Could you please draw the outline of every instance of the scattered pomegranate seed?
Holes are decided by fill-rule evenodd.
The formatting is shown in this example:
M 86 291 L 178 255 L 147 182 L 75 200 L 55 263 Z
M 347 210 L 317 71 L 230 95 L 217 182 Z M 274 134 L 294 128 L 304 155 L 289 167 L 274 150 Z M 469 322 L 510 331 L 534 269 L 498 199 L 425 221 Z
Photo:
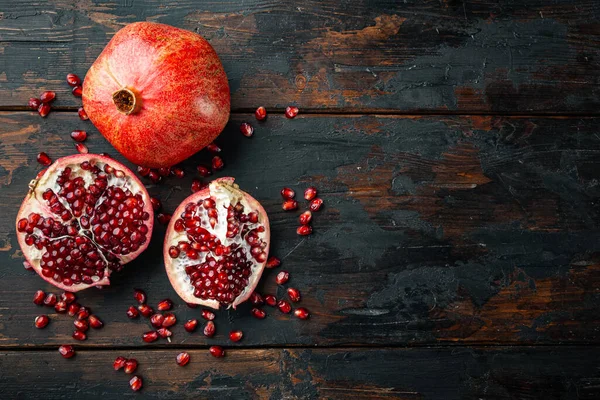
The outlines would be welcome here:
M 51 111 L 51 107 L 49 104 L 43 103 L 38 107 L 38 113 L 41 117 L 45 118 L 50 112 Z
M 34 296 L 33 300 L 34 304 L 39 305 L 41 306 L 44 302 L 45 297 L 46 299 L 46 294 L 42 290 L 38 290 L 34 295 Z
M 73 346 L 69 345 L 61 345 L 58 349 L 58 350 L 62 357 L 67 358 L 67 359 L 72 357 L 76 354 L 75 353 Z
M 310 203 L 309 207 L 311 211 L 315 212 L 320 210 L 323 204 L 323 200 L 319 198 L 314 198 Z
M 298 202 L 292 199 L 287 199 L 289 200 L 285 200 L 282 205 L 283 210 L 287 211 L 296 210 L 298 207 Z
M 299 217 L 299 221 L 301 225 L 307 225 L 311 222 L 312 218 L 312 214 L 311 211 L 304 211 Z
M 183 352 L 179 354 L 178 354 L 176 358 L 176 361 L 179 366 L 184 366 L 188 364 L 190 360 L 190 356 L 187 352 Z
M 277 304 L 278 309 L 283 313 L 287 313 L 286 314 L 291 312 L 291 307 L 290 303 L 284 300 L 280 300 Z
M 157 330 L 158 335 L 162 338 L 168 338 L 172 336 L 172 332 L 167 328 L 164 328 L 164 327 Z M 170 342 L 170 339 L 169 340 Z
M 281 263 L 280 259 L 274 256 L 270 256 L 266 263 L 266 268 L 270 268 L 269 269 L 278 267 Z
M 312 227 L 309 225 L 303 225 L 299 227 L 298 227 L 296 232 L 297 232 L 298 235 L 304 236 L 308 235 L 312 233 Z
M 252 308 L 251 312 L 254 317 L 259 319 L 263 319 L 266 317 L 266 313 L 262 310 L 257 308 Z
M 79 330 L 75 330 L 77 331 L 74 331 L 72 337 L 76 340 L 83 341 L 87 339 L 87 335 L 83 332 Z
M 54 307 L 57 302 L 57 297 L 55 294 L 51 293 L 50 293 L 45 297 L 44 302 L 45 305 L 50 307 Z
M 137 376 L 134 376 L 129 382 L 130 388 L 134 391 L 139 391 L 142 387 L 142 385 L 143 383 L 141 378 Z
M 277 302 L 277 298 L 273 295 L 271 294 L 269 294 L 264 296 L 266 304 L 273 307 L 275 306 Z
M 176 318 L 174 314 L 170 313 L 166 313 L 165 315 L 164 313 L 164 320 L 162 324 L 163 327 L 168 327 L 173 326 L 176 322 Z
M 83 107 L 80 107 L 78 110 L 78 115 L 81 120 L 88 120 L 89 118 Z
M 192 182 L 191 189 L 192 193 L 195 193 L 201 190 L 207 186 L 208 185 L 203 182 L 199 180 L 195 179 Z
M 81 80 L 80 79 L 76 74 L 70 73 L 66 75 L 66 80 L 69 85 L 73 87 L 81 84 Z
M 40 152 L 37 156 L 37 160 L 39 164 L 46 166 L 48 166 L 53 163 L 52 162 L 49 156 L 44 152 Z
M 45 91 L 40 95 L 40 99 L 42 103 L 48 103 L 52 102 L 55 98 L 56 96 L 55 92 L 51 91 Z
M 41 329 L 47 326 L 49 322 L 49 317 L 46 315 L 40 315 L 35 318 L 34 323 L 36 328 Z
M 102 328 L 104 324 L 103 323 L 98 317 L 94 315 L 90 315 L 89 318 L 89 325 L 94 329 L 98 329 Z
M 138 166 L 137 167 L 137 171 L 139 175 L 144 177 L 148 176 L 151 171 L 151 169 L 146 167 Z
M 145 304 L 147 300 L 147 296 L 144 290 L 140 289 L 134 289 L 134 298 L 138 303 L 139 304 Z
M 77 303 L 73 303 L 69 305 L 68 310 L 68 315 L 72 317 L 73 317 L 78 313 L 80 309 L 80 305 Z
M 76 296 L 73 293 L 69 292 L 64 292 L 60 295 L 60 299 L 66 303 L 66 304 L 70 304 L 74 302 L 76 300 Z
M 160 175 L 164 177 L 165 177 L 169 176 L 171 172 L 171 168 L 169 167 L 162 167 L 158 169 L 159 176 Z
M 201 312 L 201 315 L 204 319 L 209 320 L 211 321 L 215 319 L 215 314 L 209 310 L 205 309 L 204 308 Z
M 195 319 L 190 319 L 192 320 L 188 320 L 184 325 L 184 329 L 189 332 L 192 332 L 196 330 L 198 323 L 199 322 Z
M 124 367 L 124 372 L 128 374 L 130 374 L 134 372 L 137 369 L 138 363 L 136 359 L 129 359 L 125 362 Z
M 242 122 L 240 126 L 240 132 L 246 137 L 252 137 L 254 132 L 254 128 L 249 124 L 250 123 Z
M 88 154 L 89 152 L 89 151 L 86 145 L 82 143 L 76 143 L 75 146 L 76 150 L 81 154 Z
M 253 305 L 259 306 L 263 304 L 264 302 L 263 298 L 262 297 L 259 293 L 255 292 L 254 292 L 251 294 L 250 301 Z
M 212 160 L 212 167 L 213 171 L 218 171 L 224 168 L 224 163 L 221 157 L 217 156 L 214 156 Z
M 65 313 L 67 310 L 68 305 L 67 304 L 65 301 L 61 300 L 59 301 L 58 301 L 54 307 L 56 312 L 59 313 Z
M 87 319 L 89 317 L 90 313 L 90 309 L 86 307 L 80 307 L 80 308 L 77 314 L 76 318 L 79 320 Z
M 210 354 L 217 358 L 220 358 L 225 356 L 225 352 L 223 348 L 220 346 L 211 346 L 209 349 Z
M 266 107 L 261 106 L 257 108 L 255 112 L 255 118 L 260 121 L 263 121 L 267 116 L 267 112 L 265 108 Z
M 285 187 L 281 189 L 281 196 L 285 199 L 293 199 L 295 196 L 295 192 L 293 189 L 286 187 Z
M 89 324 L 87 320 L 75 320 L 74 323 L 74 325 L 78 331 L 84 332 L 88 331 L 89 327 Z
M 165 299 L 158 303 L 157 308 L 160 311 L 166 311 L 171 310 L 171 309 L 173 305 L 172 301 L 169 299 Z
M 298 114 L 299 110 L 297 107 L 293 106 L 287 106 L 285 110 L 285 116 L 290 119 L 293 119 Z
M 163 213 L 159 213 L 158 215 L 157 213 L 157 218 L 160 223 L 164 225 L 167 225 L 171 219 L 172 215 L 171 214 Z
M 113 366 L 115 371 L 122 369 L 124 367 L 127 360 L 127 359 L 121 356 L 120 356 L 116 358 L 113 364 Z
M 197 170 L 202 177 L 207 177 L 211 175 L 212 175 L 212 171 L 207 167 L 203 165 L 198 165 L 197 168 Z
M 221 152 L 221 148 L 216 144 L 214 142 L 206 146 L 207 150 L 213 153 L 217 153 Z
M 278 273 L 276 277 L 276 283 L 280 285 L 285 284 L 289 279 L 289 273 L 286 271 L 282 271 Z
M 317 192 L 316 188 L 312 187 L 307 187 L 309 188 L 305 189 L 304 196 L 305 199 L 309 201 L 315 198 L 317 194 Z
M 158 173 L 156 170 L 150 170 L 150 171 L 148 174 L 148 178 L 154 183 L 158 183 L 160 182 L 162 178 Z
M 213 337 L 215 333 L 216 329 L 216 327 L 213 321 L 208 321 L 205 326 L 203 330 L 204 335 L 207 337 Z
M 137 318 L 139 316 L 139 312 L 138 311 L 134 306 L 130 306 L 127 311 L 127 316 L 131 319 Z
M 288 288 L 287 290 L 288 296 L 292 302 L 299 302 L 301 298 L 301 296 L 299 290 L 294 288 Z
M 154 211 L 158 211 L 162 208 L 162 204 L 160 200 L 158 198 L 152 197 L 150 199 Z
M 143 316 L 148 318 L 149 317 L 153 314 L 154 314 L 154 310 L 149 306 L 146 304 L 142 304 L 138 306 L 138 309 Z
M 308 310 L 302 307 L 300 307 L 294 310 L 294 314 L 297 318 L 302 319 L 304 320 L 309 318 L 309 314 Z
M 156 341 L 158 338 L 158 333 L 155 331 L 148 331 L 150 332 L 145 332 L 142 337 L 145 342 L 150 343 Z
M 237 342 L 241 340 L 243 336 L 243 332 L 238 330 L 239 331 L 231 331 L 229 335 L 230 340 L 234 342 Z
M 81 97 L 82 95 L 82 87 L 80 86 L 74 86 L 72 90 L 72 94 L 77 97 Z
M 40 99 L 36 98 L 30 98 L 28 104 L 29 108 L 30 108 L 33 110 L 37 110 L 42 103 Z
M 77 142 L 83 142 L 86 140 L 87 136 L 87 132 L 82 130 L 74 130 L 76 131 L 72 131 L 70 135 L 72 139 L 76 141 Z
M 185 177 L 185 172 L 182 168 L 176 167 L 175 167 L 171 169 L 171 174 L 176 177 L 176 178 L 181 179 Z

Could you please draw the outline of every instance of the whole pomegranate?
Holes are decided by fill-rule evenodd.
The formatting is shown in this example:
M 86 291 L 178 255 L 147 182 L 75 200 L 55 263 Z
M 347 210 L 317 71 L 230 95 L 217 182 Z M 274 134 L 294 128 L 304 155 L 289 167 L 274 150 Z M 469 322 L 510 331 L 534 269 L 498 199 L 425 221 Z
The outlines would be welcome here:
M 172 166 L 194 154 L 213 141 L 225 127 L 230 114 L 230 98 L 228 80 L 217 54 L 207 41 L 195 33 L 162 24 L 147 22 L 138 22 L 127 26 L 116 33 L 88 71 L 83 86 L 83 106 L 89 118 L 108 141 L 129 160 L 138 165 L 155 168 Z
M 270 244 L 270 229 L 267 214 L 259 202 L 238 187 L 233 178 L 226 177 L 214 180 L 206 188 L 195 193 L 184 200 L 174 213 L 168 227 L 164 245 L 164 255 L 166 271 L 172 285 L 181 298 L 187 303 L 198 304 L 217 309 L 222 305 L 234 308 L 251 296 L 259 280 L 266 263 Z
M 95 154 L 79 154 L 59 159 L 30 182 L 29 190 L 18 213 L 16 222 L 17 238 L 25 258 L 42 278 L 57 287 L 74 292 L 93 286 L 108 285 L 111 272 L 120 270 L 124 264 L 136 258 L 149 245 L 153 224 L 153 209 L 146 189 L 129 169 L 113 159 Z

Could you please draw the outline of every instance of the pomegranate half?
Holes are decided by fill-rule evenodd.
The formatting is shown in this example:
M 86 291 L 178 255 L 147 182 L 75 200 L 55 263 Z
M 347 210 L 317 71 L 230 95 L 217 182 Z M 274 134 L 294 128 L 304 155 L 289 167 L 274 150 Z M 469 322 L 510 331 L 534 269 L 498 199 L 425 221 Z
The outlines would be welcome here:
M 83 105 L 88 117 L 108 141 L 129 160 L 138 165 L 155 168 L 172 166 L 194 154 L 213 141 L 221 132 L 228 121 L 230 110 L 230 95 L 227 77 L 218 56 L 209 43 L 198 34 L 163 24 L 147 22 L 138 22 L 126 26 L 115 34 L 87 73 L 83 86 Z
M 127 167 L 110 158 L 94 154 L 80 154 L 60 158 L 29 183 L 29 190 L 18 213 L 16 222 L 17 238 L 25 258 L 43 279 L 62 289 L 74 292 L 93 286 L 109 285 L 109 276 L 144 251 L 150 242 L 154 216 L 149 194 L 141 183 Z
M 270 241 L 270 229 L 268 217 L 261 204 L 247 193 L 239 189 L 233 178 L 228 177 L 214 180 L 208 186 L 185 199 L 174 213 L 168 227 L 164 245 L 164 255 L 166 271 L 172 286 L 183 300 L 188 303 L 197 304 L 217 309 L 222 305 L 235 308 L 251 296 L 263 272 L 269 251 Z

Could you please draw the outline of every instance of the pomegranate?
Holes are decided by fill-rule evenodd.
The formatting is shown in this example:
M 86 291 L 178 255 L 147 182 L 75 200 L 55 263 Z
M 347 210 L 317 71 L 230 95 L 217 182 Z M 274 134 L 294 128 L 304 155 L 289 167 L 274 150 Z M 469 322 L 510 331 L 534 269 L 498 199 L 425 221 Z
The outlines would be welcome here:
M 198 304 L 216 309 L 221 305 L 234 308 L 249 298 L 253 292 L 265 267 L 270 243 L 270 229 L 267 215 L 260 203 L 239 188 L 232 177 L 213 180 L 208 187 L 195 193 L 186 199 L 177 209 L 168 226 L 164 247 L 164 256 L 167 273 L 173 287 L 185 302 Z
M 197 34 L 167 25 L 148 22 L 131 23 L 116 33 L 87 73 L 83 86 L 83 105 L 89 118 L 110 143 L 128 159 L 138 165 L 154 168 L 172 166 L 182 161 L 211 143 L 221 132 L 228 120 L 230 111 L 230 96 L 227 76 L 216 53 L 207 41 Z
M 109 277 L 113 271 L 121 270 L 123 265 L 134 259 L 147 247 L 151 237 L 153 222 L 153 212 L 147 191 L 130 170 L 113 159 L 93 154 L 67 156 L 58 160 L 31 182 L 29 192 L 25 198 L 17 216 L 17 238 L 24 256 L 38 274 L 45 280 L 59 288 L 74 292 L 93 286 L 109 285 Z
M 185 352 L 181 352 L 183 353 L 178 354 L 176 358 L 176 361 L 179 366 L 184 366 L 188 364 L 190 360 L 190 356 L 189 353 Z

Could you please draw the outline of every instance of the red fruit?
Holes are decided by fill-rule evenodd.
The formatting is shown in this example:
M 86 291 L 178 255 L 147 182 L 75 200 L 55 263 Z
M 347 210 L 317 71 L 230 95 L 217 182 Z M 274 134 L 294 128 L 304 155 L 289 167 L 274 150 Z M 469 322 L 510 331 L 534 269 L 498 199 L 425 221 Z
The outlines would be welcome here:
M 36 328 L 41 329 L 47 326 L 49 322 L 49 317 L 46 315 L 40 315 L 35 318 L 34 323 Z
M 297 107 L 293 106 L 287 106 L 285 110 L 285 116 L 290 119 L 292 119 L 298 114 L 299 110 Z
M 74 323 L 75 328 L 79 331 L 84 332 L 86 332 L 89 328 L 89 324 L 87 320 L 75 320 Z
M 151 197 L 150 200 L 154 211 L 158 211 L 162 208 L 162 204 L 160 200 L 154 197 Z
M 143 381 L 142 383 L 142 378 L 138 377 L 139 376 L 134 376 L 129 382 L 130 388 L 134 391 L 139 391 L 142 387 Z
M 205 309 L 204 308 L 201 312 L 201 315 L 204 319 L 209 320 L 211 321 L 215 319 L 215 314 L 209 310 Z
M 243 332 L 238 330 L 239 331 L 231 331 L 229 335 L 230 340 L 234 342 L 237 342 L 241 340 L 243 336 Z
M 79 320 L 83 320 L 88 318 L 90 314 L 90 310 L 88 308 L 84 307 L 80 307 L 80 308 L 76 316 L 77 319 Z
M 87 335 L 83 332 L 79 330 L 75 330 L 77 331 L 74 331 L 72 336 L 75 340 L 82 341 L 86 340 L 87 339 Z
M 56 96 L 55 92 L 51 91 L 45 91 L 40 95 L 40 99 L 42 103 L 48 103 L 53 102 Z
M 69 85 L 73 87 L 76 86 L 81 85 L 81 81 L 79 77 L 76 74 L 70 73 L 66 75 L 66 80 Z
M 195 319 L 190 319 L 192 320 L 188 320 L 184 325 L 184 329 L 189 332 L 192 332 L 196 330 L 198 323 L 199 322 Z
M 211 175 L 212 175 L 212 171 L 207 167 L 203 165 L 198 165 L 197 168 L 197 170 L 202 177 L 207 177 Z
M 153 214 L 147 191 L 128 168 L 112 159 L 93 154 L 66 156 L 56 161 L 37 179 L 31 182 L 29 192 L 25 198 L 17 216 L 17 238 L 25 258 L 42 278 L 57 287 L 70 292 L 76 292 L 92 286 L 110 285 L 109 276 L 137 257 L 149 245 L 153 224 Z
M 195 33 L 166 25 L 149 22 L 137 22 L 128 25 L 116 33 L 86 74 L 83 98 L 83 104 L 92 122 L 111 144 L 133 163 L 155 168 L 174 165 L 186 159 L 212 142 L 221 132 L 229 119 L 230 105 L 230 94 L 227 76 L 216 53 L 207 41 Z
M 49 166 L 52 162 L 49 156 L 44 152 L 40 152 L 37 156 L 37 160 L 40 164 L 45 166 Z
M 75 353 L 73 346 L 69 345 L 61 345 L 58 350 L 62 357 L 67 358 L 67 359 L 72 357 L 76 354 Z
M 160 311 L 166 311 L 171 310 L 171 309 L 173 305 L 172 301 L 169 299 L 165 299 L 158 303 L 157 308 Z
M 149 171 L 148 178 L 154 183 L 159 183 L 162 179 L 162 178 L 158 172 L 158 171 L 153 169 Z
M 200 191 L 207 187 L 208 185 L 201 181 L 196 179 L 195 178 L 192 182 L 191 189 L 192 193 L 195 193 Z
M 264 296 L 267 305 L 274 307 L 277 303 L 277 299 L 274 295 L 270 294 Z
M 290 303 L 284 300 L 280 300 L 277 304 L 278 309 L 283 313 L 287 313 L 286 314 L 291 312 L 291 307 Z
M 177 178 L 180 179 L 184 178 L 185 174 L 185 171 L 181 168 L 177 167 L 173 167 L 171 170 L 171 174 Z
M 179 366 L 184 366 L 188 364 L 190 360 L 190 356 L 187 352 L 183 352 L 179 354 L 178 354 L 176 358 L 176 361 Z
M 72 317 L 73 317 L 78 314 L 78 313 L 80 309 L 80 305 L 77 303 L 73 303 L 68 306 L 68 315 Z
M 289 279 L 289 273 L 286 271 L 282 271 L 278 273 L 276 277 L 276 283 L 279 285 L 285 284 Z
M 299 302 L 301 298 L 299 290 L 294 288 L 289 288 L 287 290 L 288 296 L 292 302 Z
M 290 188 L 284 187 L 285 188 L 281 189 L 281 195 L 285 200 L 292 199 L 295 197 L 295 192 L 294 190 Z
M 50 113 L 51 109 L 51 108 L 50 104 L 44 103 L 42 103 L 38 108 L 38 114 L 42 117 L 44 118 L 45 117 Z
M 27 106 L 33 110 L 37 110 L 42 103 L 40 99 L 36 98 L 30 98 Z
M 220 358 L 225 356 L 225 352 L 223 348 L 220 346 L 211 346 L 209 349 L 210 354 L 217 358 Z
M 76 150 L 81 154 L 88 154 L 89 152 L 87 146 L 82 143 L 76 143 L 75 146 Z
M 323 200 L 319 198 L 315 198 L 310 202 L 309 207 L 311 211 L 315 212 L 320 210 L 323 204 Z
M 77 97 L 82 97 L 82 94 L 83 90 L 81 86 L 74 86 L 72 90 L 72 94 Z
M 162 327 L 162 325 L 164 321 L 164 316 L 161 314 L 155 314 L 150 317 L 150 322 L 153 327 L 158 328 Z
M 309 201 L 315 198 L 317 194 L 317 192 L 316 188 L 312 187 L 307 187 L 309 188 L 305 189 L 304 196 L 305 199 Z
M 175 290 L 186 303 L 194 303 L 217 309 L 222 305 L 235 308 L 250 297 L 263 271 L 269 250 L 270 232 L 268 217 L 261 204 L 234 184 L 234 178 L 220 178 L 211 182 L 208 187 L 188 197 L 176 210 L 167 230 L 164 246 L 164 259 L 168 277 Z M 176 246 L 182 251 L 176 259 L 172 257 L 169 250 L 172 246 Z
M 212 153 L 217 153 L 221 152 L 221 148 L 215 143 L 213 142 L 206 146 L 207 150 Z
M 312 218 L 312 213 L 309 211 L 304 211 L 299 217 L 299 221 L 301 225 L 307 225 L 311 222 Z
M 80 130 L 74 130 L 76 131 L 72 131 L 70 135 L 72 139 L 76 141 L 77 142 L 82 142 L 86 140 L 87 136 L 87 135 L 86 131 Z
M 130 306 L 127 311 L 127 316 L 131 319 L 137 318 L 139 316 L 139 312 L 138 311 L 134 306 Z
M 165 315 L 164 313 L 164 320 L 162 324 L 163 327 L 168 327 L 173 326 L 176 322 L 176 318 L 174 314 L 170 313 L 166 313 Z
M 67 310 L 68 305 L 67 304 L 65 301 L 61 300 L 59 301 L 58 301 L 54 307 L 56 312 L 59 313 L 65 313 Z
M 296 210 L 298 207 L 298 202 L 292 199 L 288 199 L 290 200 L 285 200 L 282 205 L 283 210 L 287 211 Z
M 281 263 L 280 259 L 279 259 L 276 257 L 272 256 L 267 260 L 266 267 L 270 269 L 278 267 Z
M 254 132 L 254 128 L 249 123 L 243 122 L 240 126 L 240 131 L 244 136 L 248 137 L 252 137 Z
M 150 174 L 151 170 L 150 168 L 139 166 L 137 166 L 137 171 L 139 175 L 143 177 L 147 177 Z
M 303 225 L 299 227 L 298 227 L 296 232 L 297 232 L 298 235 L 304 236 L 308 235 L 312 233 L 312 227 L 309 225 Z
M 294 310 L 294 314 L 297 318 L 302 319 L 304 320 L 309 318 L 309 314 L 308 310 L 302 307 L 300 307 Z
M 217 156 L 214 156 L 212 160 L 212 167 L 213 171 L 218 171 L 224 168 L 224 163 L 221 157 Z
M 53 293 L 49 293 L 44 300 L 44 305 L 51 307 L 54 307 L 57 302 L 57 296 L 54 294 Z
M 90 315 L 89 318 L 88 317 L 90 327 L 94 329 L 98 329 L 102 328 L 104 324 L 103 323 L 98 317 L 94 315 Z
M 134 372 L 137 369 L 138 363 L 136 359 L 128 359 L 124 364 L 124 371 L 126 374 L 130 374 Z
M 69 292 L 64 292 L 60 295 L 60 299 L 66 303 L 66 304 L 70 304 L 74 302 L 76 300 L 76 296 L 73 293 Z
M 266 107 L 261 106 L 257 108 L 255 112 L 255 118 L 260 121 L 265 120 L 267 116 L 267 112 L 265 108 Z
M 158 215 L 157 213 L 157 218 L 160 223 L 164 225 L 167 225 L 172 217 L 172 215 L 171 214 L 163 213 L 159 213 Z
M 134 298 L 138 303 L 139 304 L 145 304 L 147 300 L 147 296 L 144 290 L 140 289 L 134 289 Z M 151 197 L 151 201 L 152 203 L 152 199 Z
M 89 118 L 83 107 L 80 107 L 78 110 L 78 115 L 81 120 L 88 120 Z
M 251 313 L 254 317 L 259 319 L 263 319 L 266 317 L 266 313 L 262 310 L 257 308 L 252 308 Z
M 171 168 L 169 167 L 162 167 L 158 169 L 158 171 L 159 175 L 165 177 L 169 176 L 171 172 Z
M 259 293 L 255 292 L 253 292 L 250 298 L 251 305 L 252 304 L 258 306 L 262 305 L 264 302 L 263 298 L 262 297 Z
M 150 343 L 156 341 L 158 338 L 158 333 L 155 331 L 148 331 L 150 332 L 145 332 L 142 337 L 145 342 Z
M 120 356 L 116 358 L 113 364 L 113 366 L 115 371 L 122 369 L 124 367 L 127 360 L 127 359 L 121 356 Z
M 168 338 L 172 336 L 172 332 L 168 329 L 163 327 L 157 330 L 158 335 L 162 338 Z M 169 341 L 170 343 L 170 338 Z
M 215 333 L 216 329 L 216 327 L 213 321 L 208 321 L 205 326 L 203 330 L 204 335 L 207 337 L 213 337 Z
M 41 291 L 43 290 L 39 290 L 34 294 L 33 303 L 37 305 L 42 305 L 46 296 L 45 292 Z
M 149 306 L 146 304 L 142 304 L 138 306 L 138 308 L 139 312 L 145 317 L 147 318 L 154 314 L 154 310 Z

